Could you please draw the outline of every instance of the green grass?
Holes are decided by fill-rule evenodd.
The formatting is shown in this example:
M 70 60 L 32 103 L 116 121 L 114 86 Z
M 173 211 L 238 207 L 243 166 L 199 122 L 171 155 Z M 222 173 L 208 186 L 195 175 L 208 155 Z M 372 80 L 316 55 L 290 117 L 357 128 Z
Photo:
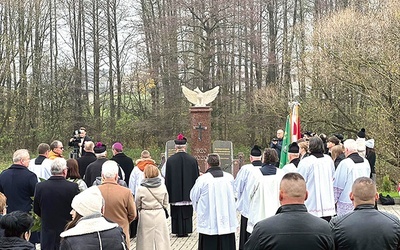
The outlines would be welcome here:
M 398 192 L 380 192 L 378 193 L 382 193 L 384 197 L 385 196 L 388 194 L 392 197 L 395 198 L 399 198 L 400 196 Z

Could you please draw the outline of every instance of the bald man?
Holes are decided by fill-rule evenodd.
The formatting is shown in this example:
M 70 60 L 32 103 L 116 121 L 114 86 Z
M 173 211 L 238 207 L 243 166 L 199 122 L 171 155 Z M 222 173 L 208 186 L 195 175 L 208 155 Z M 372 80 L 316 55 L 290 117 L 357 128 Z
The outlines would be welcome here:
M 271 141 L 270 147 L 275 149 L 278 155 L 279 160 L 280 159 L 282 147 L 283 137 L 284 139 L 284 130 L 280 129 L 277 130 L 276 138 L 273 138 L 272 143 Z M 278 165 L 279 167 L 279 163 L 278 161 Z
M 349 196 L 355 208 L 354 211 L 341 216 L 334 217 L 329 223 L 333 233 L 336 249 L 369 250 L 383 249 L 387 250 L 394 249 L 400 249 L 400 220 L 394 215 L 374 209 L 375 202 L 379 197 L 376 189 L 376 185 L 374 181 L 368 177 L 359 177 L 354 182 Z
M 308 213 L 304 203 L 308 195 L 304 178 L 299 173 L 287 173 L 282 179 L 280 186 L 280 190 L 279 197 L 281 206 L 277 211 L 276 215 L 263 220 L 256 224 L 252 233 L 244 248 L 248 250 L 272 249 L 276 250 L 280 249 L 284 250 L 289 249 L 305 249 L 309 250 L 326 249 L 334 249 L 334 243 L 328 223 L 324 220 Z

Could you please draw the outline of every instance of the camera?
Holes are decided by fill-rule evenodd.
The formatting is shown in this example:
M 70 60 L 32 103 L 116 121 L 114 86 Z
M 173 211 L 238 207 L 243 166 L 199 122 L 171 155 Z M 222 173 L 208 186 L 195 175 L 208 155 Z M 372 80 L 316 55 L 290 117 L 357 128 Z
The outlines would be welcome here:
M 73 134 L 70 140 L 68 145 L 71 147 L 73 147 L 73 151 L 70 154 L 70 158 L 72 158 L 77 159 L 79 154 L 79 143 L 81 143 L 81 141 L 82 137 L 80 136 L 82 132 L 83 131 L 78 129 L 73 131 Z
M 73 138 L 81 140 L 79 139 L 81 139 L 80 135 L 82 132 L 82 130 L 75 130 L 73 133 Z

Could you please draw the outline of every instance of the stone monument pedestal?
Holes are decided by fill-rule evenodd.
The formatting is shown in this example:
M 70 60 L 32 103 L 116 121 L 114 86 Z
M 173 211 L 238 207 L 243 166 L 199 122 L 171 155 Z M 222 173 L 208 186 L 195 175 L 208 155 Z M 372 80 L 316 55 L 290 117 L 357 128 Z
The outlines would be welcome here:
M 211 114 L 212 108 L 207 106 L 205 107 L 190 107 L 191 125 L 191 139 L 189 142 L 191 150 L 191 155 L 197 159 L 200 169 L 200 171 L 205 172 L 207 165 L 206 163 L 208 154 L 211 153 Z

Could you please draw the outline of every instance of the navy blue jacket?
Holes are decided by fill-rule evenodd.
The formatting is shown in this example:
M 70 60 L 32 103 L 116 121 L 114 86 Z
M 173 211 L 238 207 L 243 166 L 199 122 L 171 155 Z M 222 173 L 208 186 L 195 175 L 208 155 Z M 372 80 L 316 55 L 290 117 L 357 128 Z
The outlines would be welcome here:
M 38 182 L 37 176 L 32 172 L 25 167 L 21 165 L 17 164 L 13 164 L 7 169 L 3 171 L 0 175 L 0 190 L 7 198 L 7 204 L 8 206 L 7 211 L 8 213 L 19 210 L 25 212 L 30 212 L 32 208 L 32 198 L 34 195 L 36 183 Z

